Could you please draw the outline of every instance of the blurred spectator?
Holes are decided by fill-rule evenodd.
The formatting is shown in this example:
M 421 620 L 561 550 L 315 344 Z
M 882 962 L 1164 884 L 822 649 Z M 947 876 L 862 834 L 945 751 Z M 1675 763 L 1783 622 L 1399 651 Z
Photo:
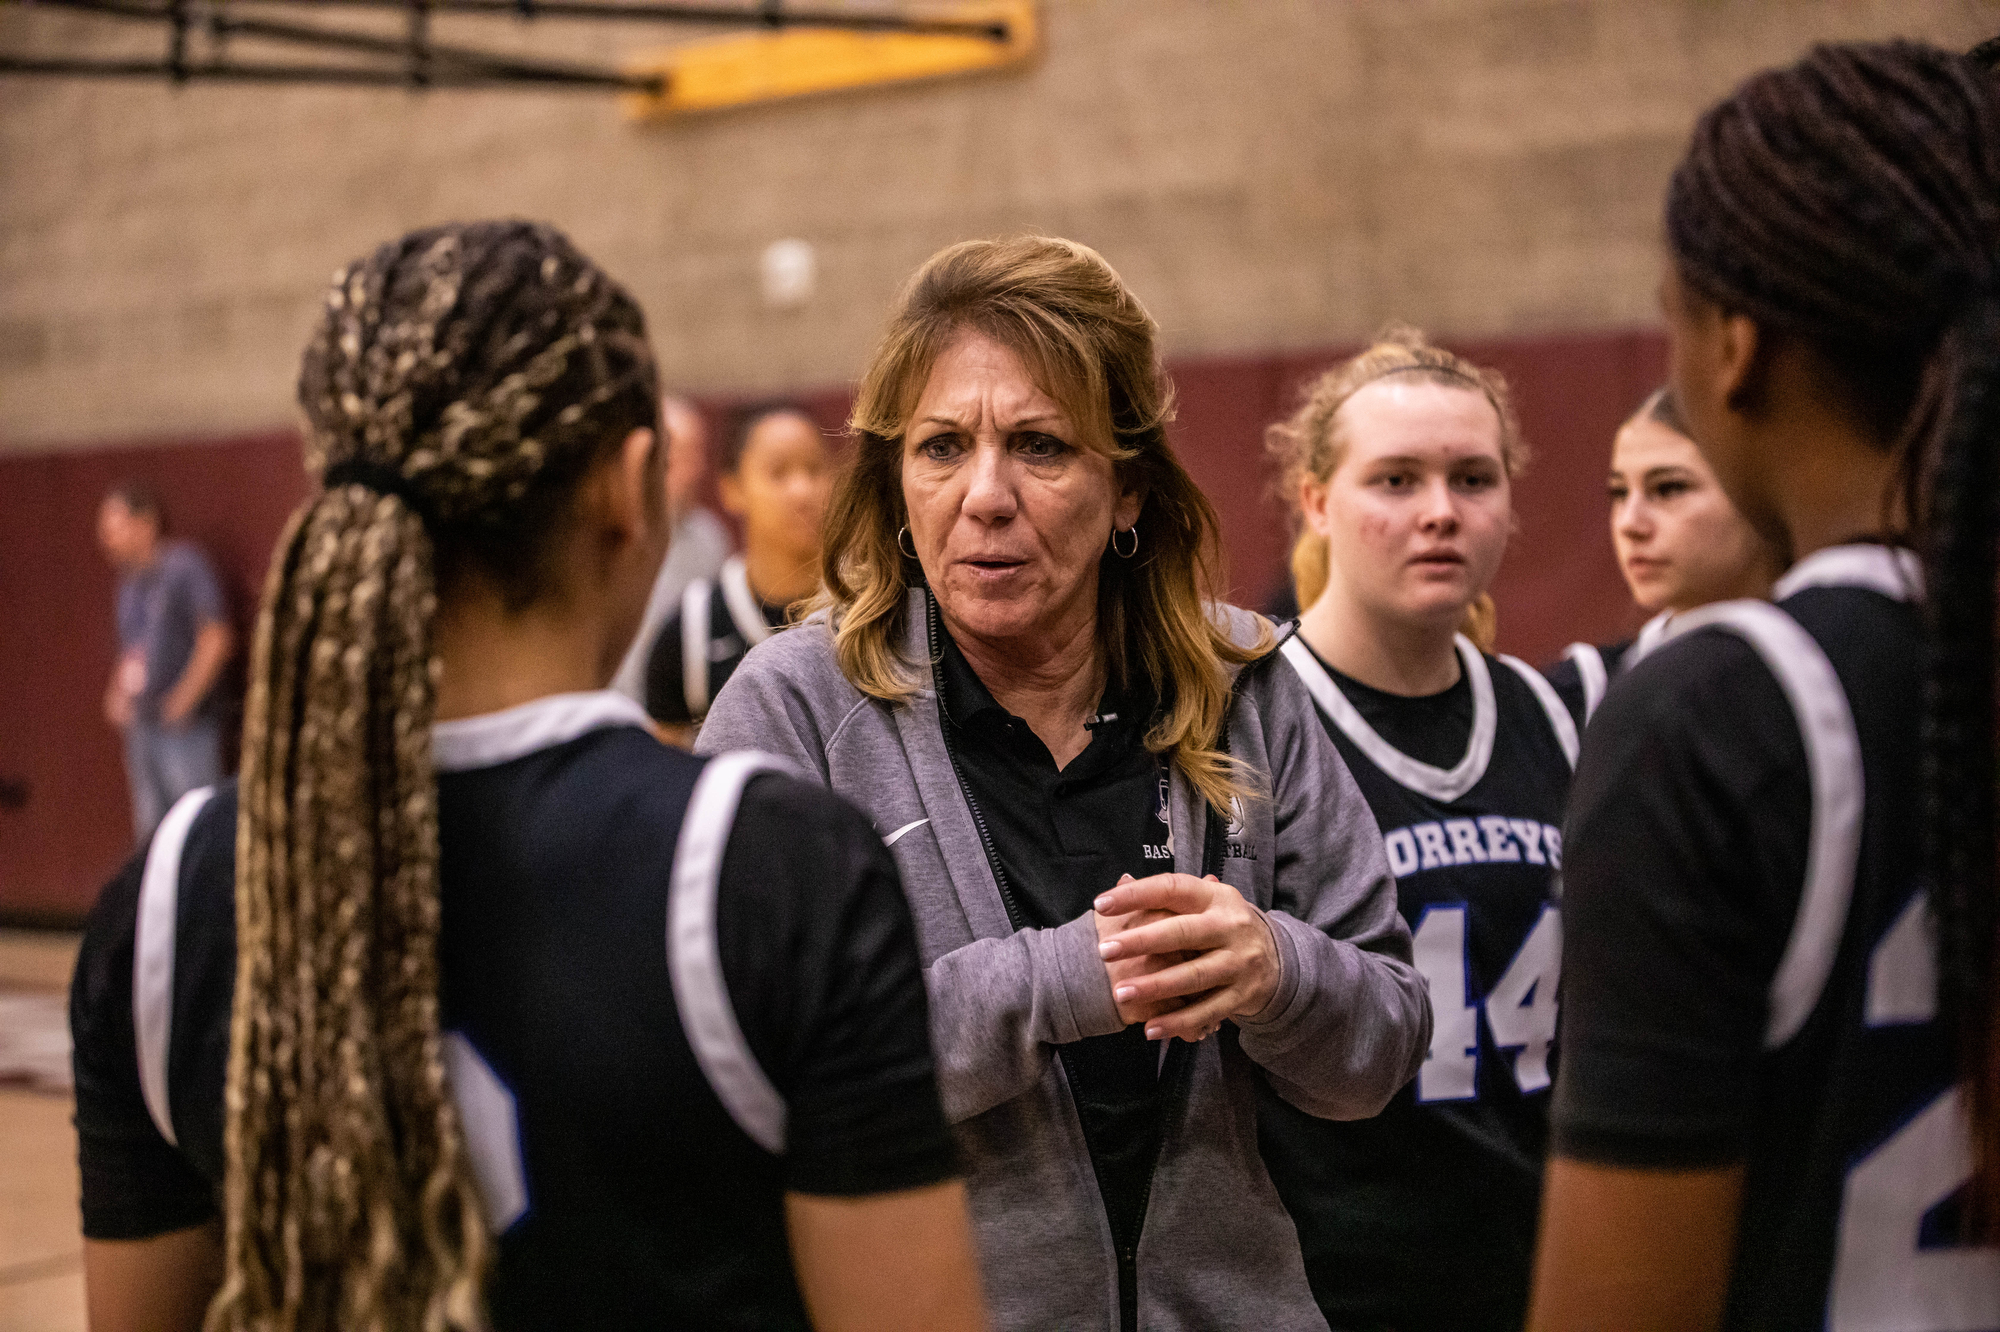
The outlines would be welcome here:
M 216 685 L 235 645 L 220 584 L 207 557 L 189 542 L 165 539 L 165 516 L 156 493 L 143 482 L 129 480 L 114 487 L 103 500 L 98 515 L 98 540 L 120 575 L 116 605 L 119 657 L 105 693 L 105 717 L 123 733 L 136 836 L 143 843 L 175 799 L 222 777 L 220 698 Z
M 732 548 L 730 533 L 720 518 L 698 501 L 708 469 L 708 437 L 706 424 L 698 408 L 686 398 L 667 396 L 662 401 L 662 423 L 668 447 L 666 483 L 668 501 L 674 522 L 669 551 L 652 589 L 639 629 L 610 686 L 642 705 L 645 700 L 646 663 L 663 625 L 680 607 L 686 587 L 696 579 L 715 579 Z
M 695 732 L 710 703 L 749 650 L 785 623 L 790 608 L 819 589 L 820 542 L 833 482 L 832 459 L 824 436 L 808 412 L 796 403 L 772 402 L 740 410 L 726 434 L 718 489 L 725 510 L 743 523 L 745 551 L 725 561 L 717 578 L 701 577 L 687 583 L 680 608 L 671 613 L 655 637 L 645 678 L 647 710 L 671 740 L 692 747 Z

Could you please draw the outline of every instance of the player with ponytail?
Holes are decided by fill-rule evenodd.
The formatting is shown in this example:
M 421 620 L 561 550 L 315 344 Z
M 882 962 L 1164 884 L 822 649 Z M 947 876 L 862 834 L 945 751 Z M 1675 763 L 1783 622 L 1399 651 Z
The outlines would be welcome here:
M 819 791 L 744 762 L 705 764 L 655 741 L 638 706 L 604 688 L 632 635 L 666 545 L 655 371 L 639 307 L 553 229 L 513 222 L 431 228 L 385 246 L 336 274 L 299 375 L 307 470 L 320 484 L 278 542 L 258 619 L 240 782 L 189 795 L 94 910 L 72 997 L 89 1297 L 97 1328 L 436 1329 L 652 1326 L 980 1326 L 967 1229 L 930 1067 L 920 969 L 894 869 L 864 821 Z M 861 1255 L 914 1243 L 894 1264 Z M 853 1118 L 889 1100 L 878 1125 Z
M 1738 511 L 1774 546 L 1798 557 L 1764 602 L 1721 603 L 1675 619 L 1675 637 L 1634 669 L 1593 720 L 1569 814 L 1562 1068 L 1532 1326 L 1545 1329 L 1963 1329 L 2000 1325 L 2000 1024 L 1995 1021 L 1995 452 L 2000 449 L 2000 97 L 1990 72 L 1968 58 L 1918 45 L 1820 46 L 1797 65 L 1759 74 L 1702 117 L 1669 189 L 1664 304 L 1671 334 L 1673 391 L 1694 437 Z

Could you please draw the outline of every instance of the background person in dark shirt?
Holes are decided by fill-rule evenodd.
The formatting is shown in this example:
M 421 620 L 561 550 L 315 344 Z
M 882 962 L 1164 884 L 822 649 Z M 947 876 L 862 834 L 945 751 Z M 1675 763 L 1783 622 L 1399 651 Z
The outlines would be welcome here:
M 153 488 L 135 479 L 114 487 L 101 502 L 98 518 L 99 543 L 119 572 L 116 613 L 120 654 L 105 693 L 105 716 L 123 735 L 135 833 L 141 842 L 148 838 L 169 806 L 187 791 L 215 782 L 222 774 L 222 704 L 216 686 L 235 646 L 221 585 L 205 555 L 189 542 L 166 539 L 164 510 Z
M 604 688 L 631 637 L 667 543 L 653 363 L 637 304 L 549 227 L 509 221 L 413 232 L 338 274 L 300 372 L 308 470 L 325 484 L 287 528 L 260 616 L 240 792 L 193 793 L 169 814 L 141 871 L 128 872 L 92 921 L 73 999 L 89 1301 L 100 1332 L 201 1326 L 235 1328 L 597 1328 L 982 1329 L 964 1200 L 931 1073 L 925 1003 L 908 910 L 879 842 L 851 810 L 799 781 L 746 782 L 764 760 L 744 755 L 705 765 L 652 739 L 637 706 Z
M 811 596 L 819 586 L 820 541 L 832 484 L 832 462 L 825 437 L 808 412 L 796 403 L 777 402 L 755 405 L 738 412 L 725 436 L 719 479 L 722 506 L 744 524 L 744 550 L 725 561 L 715 577 L 693 580 L 656 637 L 647 663 L 645 698 L 648 712 L 676 743 L 691 745 L 702 716 L 748 650 L 785 623 L 791 606 Z
M 1585 742 L 1568 824 L 1562 1060 L 1532 1325 L 1550 1331 L 2000 1328 L 2000 1013 L 1995 986 L 1995 477 L 2000 458 L 2000 98 L 1989 70 L 1940 49 L 1901 44 L 1820 46 L 1797 65 L 1758 74 L 1701 118 L 1667 193 L 1668 270 L 1662 285 L 1676 399 L 1736 509 L 1770 542 L 1801 557 L 1775 586 L 1776 606 L 1745 600 L 1706 608 L 1611 693 Z M 1924 561 L 1870 539 L 1886 525 L 1913 535 Z
M 1572 711 L 1579 727 L 1586 725 L 1613 680 L 1666 639 L 1673 616 L 1722 599 L 1765 596 L 1786 561 L 1738 513 L 1694 443 L 1667 387 L 1653 392 L 1614 436 L 1608 485 L 1611 533 L 1620 570 L 1638 607 L 1653 614 L 1634 639 L 1610 645 L 1573 643 L 1546 673 Z
M 1484 654 L 1459 628 L 1496 573 L 1513 527 L 1512 485 L 1526 457 L 1504 380 L 1398 328 L 1308 386 L 1297 412 L 1268 435 L 1303 523 L 1294 564 L 1318 573 L 1298 633 L 1281 651 L 1317 701 L 1321 718 L 1378 821 L 1435 1014 L 1430 1052 L 1417 1078 L 1376 1118 L 1342 1124 L 1305 1115 L 1273 1094 L 1259 1099 L 1260 1134 L 1273 1179 L 1295 1220 L 1315 1295 L 1331 1326 L 1351 1332 L 1509 1332 L 1524 1318 L 1538 1210 L 1560 977 L 1560 823 L 1577 744 L 1572 720 L 1547 683 L 1523 662 Z

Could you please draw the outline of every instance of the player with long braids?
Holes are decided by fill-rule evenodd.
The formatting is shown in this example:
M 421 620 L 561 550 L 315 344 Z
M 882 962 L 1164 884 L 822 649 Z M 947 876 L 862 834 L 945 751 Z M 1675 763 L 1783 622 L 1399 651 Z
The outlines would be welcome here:
M 2000 437 L 2000 100 L 1991 73 L 1967 58 L 1920 45 L 1820 46 L 1797 65 L 1758 74 L 1701 118 L 1666 200 L 1669 269 L 1663 285 L 1676 400 L 1729 498 L 1766 540 L 1798 557 L 1766 602 L 1722 602 L 1676 618 L 1674 638 L 1637 665 L 1594 718 L 1571 799 L 1567 841 L 1562 1054 L 1532 1324 L 1536 1329 L 1970 1332 L 2000 1321 L 2000 1039 L 1995 982 L 1995 553 Z
M 892 861 L 859 814 L 749 755 L 704 762 L 658 743 L 637 704 L 604 688 L 632 636 L 667 542 L 653 362 L 639 307 L 553 229 L 511 221 L 431 228 L 386 245 L 336 274 L 299 375 L 307 471 L 322 485 L 292 518 L 273 558 L 258 621 L 241 781 L 188 795 L 94 909 L 72 991 L 87 1283 L 96 1329 L 431 1329 L 592 1327 L 982 1327 L 966 1215 L 933 1079 L 919 957 Z

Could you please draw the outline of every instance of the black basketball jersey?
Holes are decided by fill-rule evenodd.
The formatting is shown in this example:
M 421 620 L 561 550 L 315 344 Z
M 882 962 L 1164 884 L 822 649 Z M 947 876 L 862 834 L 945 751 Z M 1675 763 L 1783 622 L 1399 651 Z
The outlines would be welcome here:
M 499 1255 L 488 1293 L 495 1328 L 807 1328 L 785 1230 L 784 1193 L 867 1194 L 930 1184 L 952 1173 L 952 1150 L 935 1091 L 915 934 L 888 851 L 859 815 L 818 786 L 765 773 L 775 762 L 749 753 L 703 761 L 655 741 L 635 703 L 610 692 L 564 695 L 436 728 L 443 912 L 439 952 L 444 1060 Z M 86 936 L 72 995 L 86 1236 L 133 1239 L 211 1219 L 224 1175 L 222 1099 L 233 988 L 235 787 L 230 784 L 177 803 L 144 855 L 102 895 Z
M 1747 1175 L 1725 1326 L 1745 1332 L 1987 1332 L 2000 1327 L 2000 1252 L 1957 1242 L 1955 1199 L 1970 1176 L 1968 1137 L 1948 1039 L 1937 1019 L 1936 924 L 1918 877 L 1917 810 L 1922 650 L 1915 560 L 1906 552 L 1859 545 L 1827 548 L 1801 562 L 1776 585 L 1778 603 L 1728 602 L 1682 616 L 1674 640 L 1631 671 L 1593 724 L 1573 800 L 1563 1077 L 1555 1109 L 1556 1150 L 1567 1157 L 1638 1167 L 1700 1168 L 1743 1162 Z
M 1668 638 L 1673 613 L 1664 611 L 1649 619 L 1634 638 L 1607 646 L 1578 642 L 1568 645 L 1559 660 L 1543 671 L 1571 712 L 1577 728 L 1585 727 L 1600 705 L 1611 683 Z
M 648 712 L 659 721 L 675 724 L 698 723 L 749 650 L 786 622 L 786 607 L 764 604 L 750 588 L 744 556 L 734 555 L 724 562 L 715 580 L 695 579 L 686 586 L 679 609 L 663 625 L 647 659 L 644 695 Z
M 1561 820 L 1577 742 L 1569 714 L 1542 676 L 1512 658 L 1490 658 L 1460 637 L 1461 686 L 1471 694 L 1471 723 L 1462 756 L 1448 769 L 1415 759 L 1381 736 L 1304 641 L 1293 636 L 1281 650 L 1318 701 L 1322 719 L 1378 820 L 1434 1013 L 1433 1040 L 1419 1076 L 1375 1119 L 1343 1124 L 1311 1118 L 1268 1093 L 1259 1100 L 1265 1159 L 1295 1220 L 1316 1298 L 1335 1329 L 1517 1329 L 1525 1309 L 1540 1196 L 1560 967 Z M 1443 696 L 1400 704 L 1441 707 Z

